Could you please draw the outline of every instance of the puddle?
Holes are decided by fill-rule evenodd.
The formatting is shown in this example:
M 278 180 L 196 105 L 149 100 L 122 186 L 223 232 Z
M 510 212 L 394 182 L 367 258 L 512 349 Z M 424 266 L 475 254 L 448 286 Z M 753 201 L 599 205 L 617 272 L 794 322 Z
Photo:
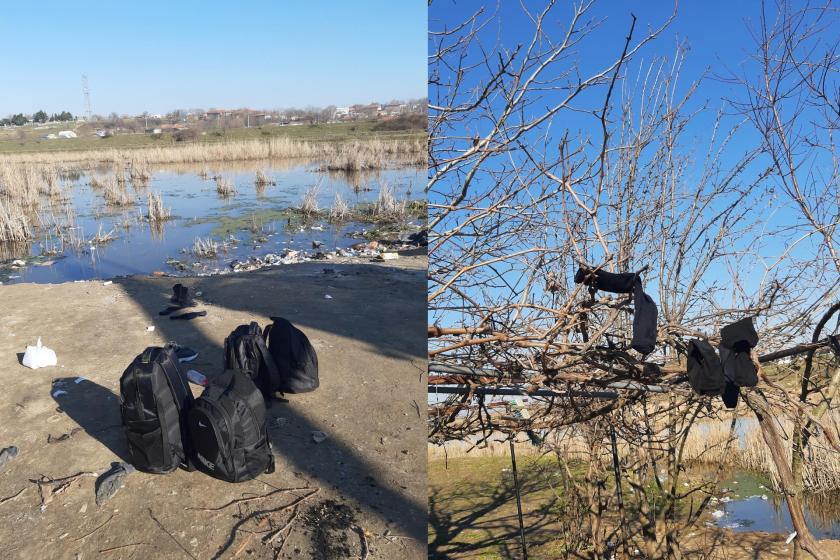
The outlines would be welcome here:
M 376 229 L 372 223 L 348 222 L 335 226 L 323 220 L 306 223 L 289 208 L 299 207 L 304 193 L 313 186 L 320 185 L 316 199 L 321 209 L 331 209 L 337 192 L 350 207 L 376 201 L 381 185 L 389 185 L 398 200 L 421 200 L 425 172 L 415 167 L 383 170 L 364 176 L 317 172 L 316 164 L 298 161 L 256 162 L 194 166 L 158 166 L 147 187 L 125 187 L 136 200 L 134 205 L 115 209 L 106 205 L 101 190 L 90 187 L 89 178 L 97 175 L 97 169 L 74 178 L 67 190 L 75 216 L 59 205 L 45 205 L 40 213 L 42 221 L 73 227 L 63 230 L 76 240 L 72 243 L 63 242 L 45 226 L 39 229 L 40 237 L 27 244 L 0 245 L 0 279 L 4 284 L 21 282 L 54 283 L 77 280 L 106 279 L 124 275 L 149 274 L 160 271 L 169 275 L 210 274 L 229 270 L 231 261 L 270 254 L 280 255 L 289 250 L 315 252 L 315 246 L 324 251 L 345 248 L 365 240 L 351 234 Z M 161 193 L 164 206 L 171 210 L 171 218 L 156 228 L 144 220 L 149 190 Z M 195 240 L 209 238 L 224 244 L 225 251 L 212 258 L 197 258 L 190 252 Z M 200 177 L 204 169 L 229 179 L 238 192 L 226 200 L 217 193 L 215 181 Z M 273 185 L 258 189 L 254 184 L 256 170 L 263 170 Z M 89 242 L 98 233 L 111 233 L 116 239 L 106 243 Z M 422 223 L 417 216 L 409 216 L 406 231 L 416 231 Z M 11 266 L 14 260 L 22 260 L 27 264 L 19 266 Z
M 736 471 L 721 482 L 721 487 L 731 491 L 727 494 L 731 501 L 720 501 L 711 507 L 714 521 L 719 527 L 732 529 L 737 532 L 753 532 L 757 531 L 787 535 L 794 531 L 786 504 L 782 498 L 768 489 L 768 481 L 759 475 L 743 471 Z M 840 539 L 840 502 L 836 494 L 805 496 L 805 514 L 807 525 L 818 539 Z M 724 513 L 715 515 L 715 510 Z

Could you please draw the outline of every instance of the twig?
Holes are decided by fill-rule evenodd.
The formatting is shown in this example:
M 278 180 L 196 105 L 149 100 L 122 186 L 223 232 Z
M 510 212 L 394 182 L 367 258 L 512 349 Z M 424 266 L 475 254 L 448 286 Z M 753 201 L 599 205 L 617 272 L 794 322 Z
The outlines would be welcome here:
M 248 536 L 234 553 L 234 557 L 238 556 L 247 546 L 251 541 L 253 537 L 254 533 L 252 531 Z M 256 528 L 261 529 L 265 525 L 268 520 L 269 522 L 269 516 L 266 516 L 259 522 Z
M 249 497 L 245 498 L 245 497 L 233 500 L 221 506 L 212 508 L 196 508 L 188 507 L 184 510 L 201 511 L 220 511 L 232 505 L 249 502 L 255 500 L 266 498 L 281 492 L 285 492 L 310 489 L 310 487 L 298 487 L 296 488 L 288 488 L 278 489 L 263 495 Z
M 159 528 L 169 536 L 179 547 L 183 551 L 190 557 L 194 560 L 198 560 L 195 556 L 180 543 L 161 523 L 153 514 L 151 509 L 147 508 L 150 518 L 157 524 Z
M 0 500 L 0 504 L 13 500 L 19 496 L 21 494 L 28 488 L 26 486 L 16 493 L 16 494 L 5 497 L 1 499 Z
M 358 526 L 353 526 L 353 530 L 357 532 L 360 538 L 361 544 L 361 560 L 367 560 L 369 553 L 369 548 L 366 536 L 365 531 L 362 527 Z
M 237 522 L 231 529 L 228 538 L 213 557 L 215 559 L 221 558 L 225 551 L 232 545 L 235 540 L 237 533 L 242 526 L 250 520 L 261 515 L 269 515 L 293 507 L 319 492 L 320 488 L 305 488 L 313 490 L 308 494 L 304 495 L 289 503 L 275 508 L 271 508 L 253 512 L 246 517 Z
M 107 520 L 97 527 L 88 533 L 80 537 L 76 538 L 73 542 L 76 542 L 82 540 L 86 538 L 104 526 L 113 519 L 114 515 L 113 513 Z
M 294 521 L 298 514 L 298 504 L 295 504 L 290 517 L 283 526 L 278 529 L 273 535 L 264 538 L 264 542 L 267 544 L 273 543 L 273 542 L 286 528 L 290 526 L 293 521 Z
M 105 553 L 125 548 L 133 546 L 137 546 L 149 544 L 144 542 L 139 542 L 141 543 L 131 543 L 114 547 L 99 550 L 100 553 Z

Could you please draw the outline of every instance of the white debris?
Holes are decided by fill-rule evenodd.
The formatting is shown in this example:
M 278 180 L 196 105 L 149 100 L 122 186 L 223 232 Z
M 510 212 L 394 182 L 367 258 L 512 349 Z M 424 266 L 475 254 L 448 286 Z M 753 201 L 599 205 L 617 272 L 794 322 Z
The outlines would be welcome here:
M 719 519 L 725 516 L 725 512 L 722 510 L 714 510 L 716 511 L 712 512 L 712 516 L 717 519 Z
M 794 532 L 790 534 L 787 538 L 785 542 L 786 545 L 791 543 L 796 537 L 797 536 L 797 532 L 795 530 Z
M 27 346 L 25 352 L 22 362 L 23 366 L 33 369 L 37 369 L 43 367 L 55 366 L 57 362 L 56 354 L 53 350 L 42 345 L 41 339 L 39 336 L 36 346 Z
M 113 284 L 114 283 L 111 280 L 103 282 L 103 285 L 106 286 Z
M 723 503 L 727 503 L 731 501 L 731 498 L 728 496 L 726 496 L 722 498 L 721 497 L 719 501 Z
M 327 294 L 325 294 L 324 299 L 333 299 L 333 297 L 331 295 Z
M 147 326 L 146 329 L 147 332 L 153 332 L 155 330 L 155 326 L 153 325 L 149 326 Z

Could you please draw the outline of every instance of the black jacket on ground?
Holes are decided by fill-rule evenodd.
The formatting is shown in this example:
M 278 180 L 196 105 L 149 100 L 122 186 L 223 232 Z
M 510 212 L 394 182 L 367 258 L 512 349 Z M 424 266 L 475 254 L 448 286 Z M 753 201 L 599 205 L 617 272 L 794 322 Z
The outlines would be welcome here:
M 643 291 L 640 277 L 638 273 L 613 273 L 601 270 L 593 271 L 580 266 L 574 277 L 575 283 L 583 283 L 596 289 L 614 293 L 633 293 L 634 301 L 633 335 L 631 343 L 632 348 L 643 354 L 648 354 L 654 350 L 656 341 L 657 318 L 658 310 L 651 297 Z

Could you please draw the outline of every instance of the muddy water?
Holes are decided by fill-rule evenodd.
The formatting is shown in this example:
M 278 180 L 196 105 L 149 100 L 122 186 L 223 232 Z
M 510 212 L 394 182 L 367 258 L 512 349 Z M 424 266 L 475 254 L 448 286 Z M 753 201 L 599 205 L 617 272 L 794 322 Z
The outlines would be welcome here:
M 352 222 L 336 225 L 321 221 L 303 222 L 288 209 L 299 206 L 307 189 L 320 184 L 317 199 L 321 208 L 330 209 L 338 192 L 350 206 L 375 201 L 382 185 L 389 185 L 398 199 L 421 199 L 423 176 L 418 168 L 389 169 L 362 176 L 319 172 L 313 164 L 301 161 L 284 161 L 194 166 L 163 166 L 154 168 L 153 178 L 147 187 L 127 187 L 136 200 L 135 205 L 116 209 L 105 204 L 101 191 L 90 187 L 89 180 L 98 170 L 68 181 L 69 205 L 48 207 L 40 212 L 42 222 L 62 224 L 63 239 L 59 239 L 49 228 L 41 228 L 39 237 L 30 244 L 0 247 L 0 279 L 4 284 L 21 282 L 52 283 L 76 280 L 105 279 L 122 275 L 149 274 L 158 271 L 173 275 L 206 274 L 230 271 L 230 262 L 271 253 L 280 254 L 288 250 L 313 252 L 313 243 L 323 244 L 321 250 L 344 248 L 360 241 L 360 233 L 374 229 L 373 224 Z M 150 190 L 161 193 L 165 207 L 171 210 L 172 218 L 158 227 L 151 227 L 143 217 L 147 211 L 147 194 Z M 196 238 L 209 238 L 225 243 L 225 251 L 212 258 L 198 258 L 190 252 Z M 215 181 L 199 176 L 203 170 L 229 178 L 238 193 L 226 199 L 217 194 Z M 257 169 L 263 170 L 274 185 L 259 189 L 254 184 Z M 114 240 L 100 244 L 94 238 L 99 232 L 112 234 Z M 417 228 L 420 220 L 410 217 L 406 232 Z

